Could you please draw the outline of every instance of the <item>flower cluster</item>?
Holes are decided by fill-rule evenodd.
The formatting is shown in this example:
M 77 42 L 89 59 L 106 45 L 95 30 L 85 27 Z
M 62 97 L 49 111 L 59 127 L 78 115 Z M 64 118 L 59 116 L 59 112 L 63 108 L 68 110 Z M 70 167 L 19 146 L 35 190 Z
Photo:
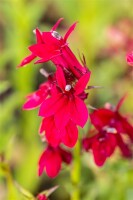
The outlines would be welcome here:
M 132 153 L 130 147 L 130 145 L 133 141 L 133 128 L 127 120 L 127 118 L 119 113 L 119 109 L 123 102 L 125 98 L 125 95 L 119 102 L 116 107 L 114 107 L 110 104 L 109 103 L 105 104 L 105 107 L 94 111 L 94 112 L 90 114 L 91 122 L 92 124 L 95 128 L 90 131 L 89 130 L 88 136 L 84 138 L 82 142 L 83 144 L 83 148 L 87 151 L 91 149 L 93 153 L 94 158 L 96 165 L 101 166 L 103 165 L 107 158 L 111 156 L 114 152 L 117 146 L 121 151 L 123 156 L 128 158 L 132 158 Z M 127 139 L 127 143 L 124 138 L 125 136 Z
M 57 21 L 57 22 L 52 29 L 48 32 L 42 32 L 38 29 L 35 30 L 36 39 L 37 43 L 29 47 L 31 54 L 23 60 L 18 67 L 21 67 L 27 64 L 36 58 L 40 58 L 34 63 L 43 63 L 47 61 L 52 61 L 56 68 L 55 72 L 47 75 L 47 81 L 41 84 L 38 90 L 34 92 L 27 96 L 27 100 L 22 108 L 26 110 L 33 109 L 39 106 L 39 114 L 42 118 L 42 122 L 40 128 L 40 134 L 45 135 L 47 146 L 40 158 L 39 163 L 39 175 L 41 175 L 44 169 L 49 177 L 54 177 L 60 172 L 61 166 L 62 161 L 68 164 L 71 162 L 71 154 L 65 150 L 64 150 L 59 146 L 62 144 L 70 148 L 74 147 L 77 141 L 78 137 L 78 126 L 83 128 L 86 123 L 88 119 L 88 110 L 84 102 L 88 94 L 84 91 L 87 85 L 90 78 L 90 72 L 86 66 L 85 59 L 83 55 L 82 66 L 68 46 L 67 40 L 69 36 L 76 26 L 76 22 L 71 26 L 63 38 L 59 33 L 55 31 L 57 27 L 62 20 L 62 18 Z
M 48 74 L 43 68 L 42 73 L 47 76 L 47 80 L 39 86 L 38 90 L 25 97 L 28 98 L 22 108 L 26 110 L 33 109 L 39 107 L 39 112 L 38 114 L 42 119 L 39 131 L 43 139 L 44 136 L 46 143 L 45 148 L 39 160 L 39 168 L 38 172 L 39 176 L 45 171 L 49 177 L 53 178 L 58 174 L 61 169 L 62 163 L 70 164 L 72 160 L 72 155 L 68 148 L 73 148 L 78 140 L 78 127 L 83 128 L 88 120 L 89 114 L 85 101 L 88 95 L 87 89 L 93 88 L 94 86 L 87 87 L 91 73 L 87 67 L 84 55 L 80 63 L 71 50 L 68 45 L 67 40 L 72 31 L 75 29 L 76 23 L 71 26 L 63 38 L 56 30 L 62 19 L 61 17 L 49 32 L 41 32 L 38 28 L 34 31 L 36 38 L 36 44 L 29 47 L 31 53 L 28 57 L 24 58 L 18 67 L 22 67 L 38 57 L 38 59 L 34 64 L 50 61 L 55 65 L 55 72 Z M 130 159 L 132 155 L 130 144 L 133 140 L 133 126 L 128 122 L 126 117 L 120 114 L 119 109 L 125 98 L 124 96 L 119 102 L 115 108 L 108 103 L 104 108 L 96 109 L 90 116 L 91 124 L 95 127 L 88 132 L 86 137 L 82 141 L 82 146 L 85 151 L 92 150 L 95 162 L 98 166 L 102 166 L 108 157 L 112 156 L 117 146 L 121 151 L 123 156 Z M 133 62 L 133 55 L 131 54 L 128 58 L 128 61 L 132 66 Z M 40 195 L 39 199 L 44 199 L 46 198 Z

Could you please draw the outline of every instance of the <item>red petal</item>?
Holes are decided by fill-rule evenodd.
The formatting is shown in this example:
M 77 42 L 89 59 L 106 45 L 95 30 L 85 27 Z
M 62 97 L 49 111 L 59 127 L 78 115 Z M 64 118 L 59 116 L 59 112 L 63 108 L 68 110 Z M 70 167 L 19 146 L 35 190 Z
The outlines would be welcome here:
M 65 129 L 64 131 L 59 129 L 55 126 L 54 117 L 52 116 L 50 117 L 44 118 L 42 121 L 40 128 L 40 132 L 41 134 L 44 130 L 45 131 L 45 135 L 48 142 L 52 147 L 57 147 L 61 141 L 62 134 L 64 134 Z
M 55 31 L 59 25 L 60 23 L 63 19 L 64 18 L 60 18 L 56 23 L 51 30 L 51 31 Z
M 46 59 L 41 59 L 37 60 L 34 64 L 37 64 L 46 62 Z M 56 55 L 54 56 L 52 57 L 54 58 L 58 56 L 60 55 Z
M 94 160 L 96 164 L 96 165 L 100 167 L 101 165 L 102 167 L 105 162 L 107 158 L 105 151 L 104 149 L 102 153 L 102 150 L 96 151 L 98 150 L 93 149 L 93 152 Z
M 83 92 L 90 78 L 90 73 L 91 72 L 87 73 L 81 77 L 77 83 L 76 84 L 74 90 L 75 88 L 75 94 L 77 95 Z
M 19 63 L 21 64 L 16 67 L 20 68 L 18 67 L 23 67 L 25 65 L 29 63 L 34 59 L 37 57 L 33 54 L 30 54 L 30 55 L 23 59 L 21 63 Z
M 125 143 L 124 142 L 121 136 L 119 135 L 121 134 L 116 134 L 117 142 L 118 145 L 121 150 L 122 153 L 124 157 L 128 157 L 128 158 L 132 157 L 132 153 L 127 144 Z
M 39 112 L 39 116 L 46 117 L 53 115 L 53 114 L 59 109 L 60 103 L 62 100 L 62 94 L 58 94 L 58 95 L 47 99 L 41 104 Z
M 94 142 L 93 140 L 92 147 L 95 163 L 99 166 L 102 166 L 108 157 L 110 157 L 113 153 L 115 149 L 116 145 L 116 140 L 115 135 L 114 135 L 110 133 L 109 133 L 105 135 L 105 138 L 101 137 L 103 138 L 100 138 L 100 133 L 98 137 L 98 134 L 96 138 L 95 136 L 96 140 Z
M 56 35 L 54 38 L 54 32 L 42 32 L 42 37 L 44 42 L 48 47 L 49 49 L 54 51 L 55 50 L 60 50 L 63 44 L 64 44 L 63 41 L 62 37 L 59 35 L 59 40 L 57 37 L 56 39 Z
M 89 151 L 91 148 L 91 146 L 94 140 L 95 140 L 95 135 L 94 137 L 86 138 L 83 139 L 82 142 L 83 149 L 86 151 Z
M 53 117 L 45 118 L 45 128 L 44 126 L 45 130 L 45 135 L 48 142 L 51 146 L 56 147 L 60 144 L 62 136 L 64 133 L 65 129 L 62 129 L 58 128 L 55 126 L 54 117 L 52 116 Z
M 65 126 L 68 122 L 70 118 L 69 102 L 69 98 L 68 100 L 67 96 L 62 96 L 62 98 L 59 102 L 58 100 L 58 105 L 55 106 L 58 108 L 55 114 L 55 122 L 56 126 L 61 128 Z
M 100 129 L 109 124 L 111 119 L 114 117 L 114 112 L 111 112 L 113 111 L 106 109 L 103 108 L 99 109 L 90 114 L 91 121 L 94 126 L 98 129 Z
M 115 117 L 114 118 L 115 122 L 114 126 L 116 129 L 118 133 L 123 133 L 129 136 L 132 141 L 133 141 L 133 126 L 128 122 L 126 117 L 121 116 L 118 112 L 115 112 Z
M 131 66 L 133 66 L 133 52 L 129 54 L 126 56 L 127 63 Z
M 59 148 L 60 153 L 63 161 L 64 162 L 67 164 L 70 164 L 72 160 L 72 156 L 71 152 L 69 152 L 61 148 Z
M 31 94 L 27 97 L 28 99 L 24 105 L 23 104 L 23 109 L 28 110 L 33 109 L 37 107 L 44 101 L 48 94 L 47 89 L 48 88 L 43 88 L 46 90 L 43 91 L 39 90 Z
M 84 127 L 84 126 L 88 119 L 88 112 L 87 108 L 85 104 L 82 100 L 77 97 L 76 97 L 72 100 L 70 100 L 70 112 L 71 110 L 70 115 L 73 122 L 74 120 L 75 124 L 76 124 L 82 127 Z
M 57 67 L 56 76 L 57 82 L 60 88 L 63 90 L 65 89 L 66 83 L 65 77 L 62 69 L 60 68 L 62 67 Z
M 63 136 L 62 141 L 64 144 L 65 145 L 68 147 L 72 148 L 76 144 L 78 137 L 78 130 L 75 124 L 71 121 L 69 121 L 65 128 L 66 130 L 65 134 Z
M 76 77 L 78 79 L 84 74 L 86 73 L 87 70 L 88 72 L 87 68 L 83 67 L 79 62 L 69 47 L 66 45 L 66 47 L 65 45 L 63 49 L 62 47 L 62 52 L 64 61 L 66 64 L 67 68 L 71 71 L 72 71 L 72 72 Z
M 26 110 L 34 109 L 35 108 L 39 106 L 42 102 L 43 101 L 42 98 L 38 97 L 38 99 L 36 98 L 32 98 L 28 99 L 24 105 L 23 104 L 23 109 Z
M 56 51 L 52 49 L 48 48 L 49 47 L 45 44 L 37 44 L 30 46 L 29 49 L 33 54 L 41 58 L 43 58 L 44 62 L 45 62 L 49 60 L 55 56 L 60 55 L 60 52 L 56 50 Z
M 48 142 L 52 147 L 56 147 L 59 146 L 59 145 L 62 141 L 62 135 L 64 134 L 65 130 L 63 129 L 58 129 L 55 127 L 50 127 L 49 131 L 48 128 L 45 132 L 45 135 Z
M 38 163 L 39 171 L 38 169 L 38 174 L 39 176 L 43 173 L 46 162 L 46 161 L 48 150 L 47 148 L 41 155 Z
M 46 168 L 46 172 L 48 176 L 52 178 L 56 177 L 61 169 L 61 162 L 62 162 L 60 154 L 56 151 L 52 151 L 48 154 L 50 155 L 47 155 Z
M 39 176 L 41 175 L 45 167 L 47 175 L 52 178 L 53 178 L 58 175 L 59 172 L 61 168 L 61 161 L 62 163 L 61 157 L 58 151 L 55 149 L 51 147 L 49 148 L 47 148 L 43 153 L 40 158 L 39 163 Z
M 121 107 L 125 100 L 127 96 L 127 94 L 125 94 L 119 101 L 116 107 L 116 111 L 117 110 Z
M 52 124 L 53 120 L 53 117 L 49 117 L 47 118 L 43 118 L 43 119 L 40 126 L 39 132 L 41 133 L 47 129 L 51 129 L 53 122 Z
M 36 39 L 38 44 L 39 44 L 43 43 L 42 34 L 39 29 L 34 30 L 36 31 Z
M 64 41 L 66 42 L 69 36 L 72 32 L 72 30 L 73 32 L 76 26 L 77 22 L 73 23 L 75 24 L 72 24 L 66 33 L 64 37 Z
M 126 133 L 130 138 L 133 142 L 133 126 L 128 122 L 126 118 L 122 117 L 120 118 L 122 129 L 123 127 L 122 133 Z

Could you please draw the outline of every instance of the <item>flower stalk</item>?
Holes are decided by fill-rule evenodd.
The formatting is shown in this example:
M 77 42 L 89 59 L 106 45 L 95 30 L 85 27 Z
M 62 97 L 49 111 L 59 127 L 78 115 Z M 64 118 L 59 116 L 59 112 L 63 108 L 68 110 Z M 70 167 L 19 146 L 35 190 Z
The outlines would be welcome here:
M 71 182 L 73 187 L 72 189 L 71 196 L 71 200 L 80 200 L 80 189 L 81 173 L 81 154 L 80 156 L 81 150 L 81 145 L 79 140 L 78 139 L 76 146 L 74 147 L 73 154 L 73 164 L 71 172 Z

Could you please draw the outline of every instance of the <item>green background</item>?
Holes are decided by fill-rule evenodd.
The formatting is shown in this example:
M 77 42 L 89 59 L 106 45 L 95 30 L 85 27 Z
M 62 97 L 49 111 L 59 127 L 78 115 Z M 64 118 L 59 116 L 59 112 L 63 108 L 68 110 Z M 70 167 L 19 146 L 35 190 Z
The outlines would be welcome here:
M 7 164 L 5 168 L 1 164 L 0 177 L 0 200 L 19 200 L 24 199 L 21 192 L 17 192 L 12 182 L 7 175 L 9 166 L 11 170 L 10 175 L 23 187 L 35 195 L 41 191 L 55 185 L 60 185 L 59 189 L 49 198 L 52 200 L 69 200 L 69 194 L 71 191 L 71 186 L 69 174 L 71 168 L 64 166 L 59 176 L 51 181 L 44 173 L 42 177 L 37 177 L 37 165 L 38 159 L 43 149 L 43 145 L 38 134 L 40 119 L 37 115 L 37 110 L 27 111 L 22 111 L 22 106 L 25 100 L 25 96 L 29 93 L 37 89 L 38 85 L 43 81 L 43 77 L 39 73 L 40 67 L 45 67 L 47 71 L 56 70 L 51 62 L 42 64 L 34 65 L 33 62 L 24 68 L 16 69 L 21 60 L 29 54 L 27 47 L 35 42 L 33 31 L 36 27 L 40 28 L 42 31 L 49 30 L 60 17 L 65 18 L 59 27 L 59 32 L 63 35 L 67 29 L 73 22 L 78 21 L 77 27 L 69 39 L 70 46 L 78 57 L 78 50 L 85 55 L 87 64 L 92 73 L 90 85 L 100 85 L 104 88 L 91 91 L 88 100 L 89 104 L 98 107 L 103 106 L 106 101 L 116 104 L 121 97 L 128 92 L 128 96 L 121 110 L 125 113 L 133 114 L 133 71 L 131 67 L 127 66 L 125 58 L 126 52 L 120 51 L 116 56 L 99 59 L 98 56 L 102 49 L 109 46 L 106 39 L 106 29 L 113 24 L 120 20 L 125 18 L 133 20 L 133 0 L 77 0 L 0 0 L 0 96 L 0 160 Z M 82 160 L 83 164 L 82 169 L 81 191 L 83 200 L 133 200 L 133 160 L 127 161 L 122 159 L 116 151 L 116 154 L 107 162 L 103 168 L 99 168 L 94 165 L 91 155 L 82 155 Z

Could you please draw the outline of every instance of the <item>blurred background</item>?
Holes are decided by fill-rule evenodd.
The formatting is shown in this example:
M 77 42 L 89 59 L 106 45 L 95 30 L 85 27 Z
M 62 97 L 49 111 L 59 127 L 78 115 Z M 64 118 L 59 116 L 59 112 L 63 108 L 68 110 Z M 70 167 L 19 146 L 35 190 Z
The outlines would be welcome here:
M 58 30 L 62 36 L 73 22 L 78 21 L 77 27 L 69 39 L 70 46 L 77 56 L 79 51 L 85 55 L 87 64 L 92 73 L 90 85 L 100 85 L 104 88 L 91 91 L 88 100 L 89 104 L 95 107 L 102 107 L 106 101 L 115 105 L 121 97 L 128 92 L 128 96 L 120 112 L 126 113 L 133 116 L 133 68 L 128 66 L 125 59 L 126 53 L 133 50 L 133 0 L 124 0 L 120 1 L 112 0 L 34 0 L 0 0 L 0 162 L 5 164 L 0 164 L 0 200 L 20 200 L 24 197 L 17 191 L 12 182 L 12 178 L 24 188 L 35 195 L 41 191 L 55 185 L 60 185 L 59 189 L 51 195 L 50 200 L 69 200 L 71 188 L 69 173 L 70 168 L 65 166 L 58 177 L 52 180 L 47 177 L 44 172 L 42 177 L 37 177 L 37 165 L 38 159 L 43 149 L 43 145 L 38 134 L 40 119 L 37 115 L 37 110 L 27 111 L 22 111 L 22 106 L 25 100 L 25 96 L 29 93 L 37 89 L 39 84 L 43 81 L 43 76 L 39 73 L 39 69 L 44 66 L 48 72 L 55 69 L 51 62 L 48 63 L 35 65 L 32 63 L 26 67 L 19 69 L 15 69 L 21 60 L 29 54 L 27 47 L 35 42 L 35 37 L 32 31 L 37 27 L 43 31 L 48 31 L 60 17 L 64 18 Z M 82 200 L 133 200 L 133 161 L 123 160 L 120 156 L 116 155 L 107 161 L 104 167 L 100 168 L 95 166 L 90 155 L 83 155 L 82 178 L 81 182 Z

